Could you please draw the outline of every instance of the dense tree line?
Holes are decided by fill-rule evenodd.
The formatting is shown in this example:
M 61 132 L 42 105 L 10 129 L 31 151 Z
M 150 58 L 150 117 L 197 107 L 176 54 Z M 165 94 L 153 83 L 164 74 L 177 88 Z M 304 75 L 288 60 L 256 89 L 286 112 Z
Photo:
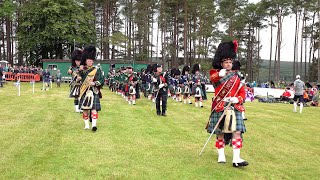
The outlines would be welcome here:
M 25 63 L 39 65 L 41 59 L 50 58 L 60 59 L 69 57 L 75 46 L 80 48 L 87 44 L 95 44 L 99 49 L 99 56 L 103 59 L 122 59 L 134 61 L 150 61 L 154 58 L 170 67 L 176 67 L 183 64 L 191 65 L 197 62 L 203 63 L 205 68 L 209 68 L 210 60 L 214 55 L 217 44 L 222 40 L 230 40 L 237 39 L 239 43 L 238 57 L 243 65 L 243 69 L 247 74 L 250 81 L 259 80 L 259 69 L 261 61 L 260 52 L 262 47 L 270 50 L 269 80 L 281 81 L 280 68 L 282 41 L 282 25 L 286 17 L 291 16 L 295 17 L 295 34 L 291 37 L 295 39 L 294 52 L 293 78 L 296 74 L 301 74 L 304 79 L 310 81 L 320 81 L 320 65 L 319 61 L 320 47 L 320 16 L 319 12 L 320 0 L 301 1 L 297 0 L 262 0 L 257 3 L 250 3 L 246 0 L 112 0 L 0 0 L 0 59 L 9 61 L 12 65 L 14 58 L 20 64 Z M 270 37 L 270 47 L 262 46 L 260 38 L 260 31 L 265 28 L 270 28 L 271 35 L 263 35 Z M 271 61 L 275 62 L 272 68 Z

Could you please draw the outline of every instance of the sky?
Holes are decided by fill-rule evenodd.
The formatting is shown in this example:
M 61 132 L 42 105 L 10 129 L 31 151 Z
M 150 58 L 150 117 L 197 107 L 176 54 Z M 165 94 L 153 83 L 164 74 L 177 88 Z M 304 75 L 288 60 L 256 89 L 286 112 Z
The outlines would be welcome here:
M 292 17 L 289 16 L 284 18 L 283 23 L 283 38 L 281 50 L 281 60 L 284 61 L 293 61 L 294 57 L 294 44 L 295 24 L 295 19 L 292 15 Z M 271 31 L 270 27 L 263 29 L 260 31 L 260 35 L 262 46 L 263 46 L 260 53 L 261 58 L 269 60 L 270 58 L 270 37 Z M 276 36 L 276 28 L 274 28 L 273 33 L 273 49 L 272 58 L 274 61 L 274 56 Z M 259 2 L 259 0 L 249 0 L 250 3 L 255 3 Z M 299 49 L 300 51 L 300 46 Z
M 283 39 L 281 49 L 281 61 L 293 61 L 294 55 L 294 42 L 295 24 L 295 20 L 294 16 L 290 15 L 292 16 L 285 17 L 283 23 Z M 270 58 L 270 31 L 270 27 L 263 29 L 260 32 L 260 38 L 262 46 L 262 48 L 260 52 L 260 58 L 262 59 L 269 60 Z M 275 49 L 276 33 L 276 28 L 274 28 L 273 31 L 273 47 L 272 60 L 274 60 L 275 52 L 274 54 Z M 157 46 L 155 46 L 153 50 L 159 53 L 158 56 L 161 56 L 160 52 L 161 46 L 161 40 L 158 40 L 158 46 Z M 157 24 L 156 22 L 154 25 L 153 38 L 153 42 L 156 42 Z M 250 3 L 255 3 L 259 2 L 259 0 L 249 0 Z M 299 49 L 298 57 L 300 57 L 300 47 L 298 49 Z M 307 42 L 308 44 L 307 48 L 309 48 L 309 42 Z M 183 56 L 182 52 L 179 56 Z M 158 51 L 157 51 L 156 47 L 157 48 L 158 47 Z M 300 43 L 299 41 L 299 47 Z

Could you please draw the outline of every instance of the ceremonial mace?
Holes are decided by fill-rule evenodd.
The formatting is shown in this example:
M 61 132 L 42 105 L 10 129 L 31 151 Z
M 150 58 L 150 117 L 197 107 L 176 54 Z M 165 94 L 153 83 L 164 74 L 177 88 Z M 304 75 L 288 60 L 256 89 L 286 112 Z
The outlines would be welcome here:
M 199 154 L 200 157 L 201 155 L 209 141 L 210 141 L 211 138 L 214 133 L 214 132 L 217 128 L 222 120 L 228 109 L 231 105 L 232 103 L 230 100 L 228 104 L 226 107 L 223 112 L 223 113 L 216 124 L 209 137 L 203 147 L 200 153 Z M 240 81 L 240 84 L 235 94 L 236 95 L 239 91 L 241 87 L 245 84 L 245 77 L 244 79 Z M 210 116 L 212 115 L 210 114 L 209 119 L 210 121 Z M 214 111 L 212 109 L 212 112 L 211 113 Z

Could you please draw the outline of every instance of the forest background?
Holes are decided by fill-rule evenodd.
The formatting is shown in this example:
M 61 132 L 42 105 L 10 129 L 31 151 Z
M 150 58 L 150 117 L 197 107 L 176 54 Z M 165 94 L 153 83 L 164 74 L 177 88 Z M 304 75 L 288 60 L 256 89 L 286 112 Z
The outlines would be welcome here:
M 116 59 L 123 60 L 156 62 L 161 63 L 169 68 L 182 66 L 186 64 L 191 66 L 196 63 L 201 63 L 204 71 L 208 71 L 211 67 L 211 62 L 218 44 L 222 41 L 237 39 L 239 43 L 238 58 L 242 65 L 242 71 L 248 74 L 248 81 L 274 80 L 293 80 L 296 74 L 300 74 L 305 81 L 313 82 L 320 81 L 320 65 L 319 61 L 320 49 L 320 0 L 301 1 L 297 0 L 263 0 L 259 1 L 237 0 L 131 0 L 68 0 L 0 0 L 0 60 L 7 60 L 10 64 L 23 65 L 41 65 L 41 59 L 69 59 L 72 51 L 76 48 L 82 48 L 89 43 L 97 46 L 100 60 Z M 283 24 L 287 17 L 294 18 L 294 23 L 289 28 L 294 28 L 294 33 L 290 35 L 294 38 L 293 52 L 283 53 Z M 288 53 L 293 54 L 293 62 L 284 67 L 287 71 L 281 71 L 283 62 Z M 269 50 L 269 59 L 261 59 L 261 49 Z M 269 43 L 261 43 L 261 36 L 269 36 Z M 260 33 L 269 28 L 270 34 Z

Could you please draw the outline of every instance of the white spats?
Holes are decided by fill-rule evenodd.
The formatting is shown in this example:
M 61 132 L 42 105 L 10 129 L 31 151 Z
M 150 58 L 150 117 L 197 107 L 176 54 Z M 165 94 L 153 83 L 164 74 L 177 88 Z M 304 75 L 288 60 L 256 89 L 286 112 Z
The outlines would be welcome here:
M 92 127 L 96 127 L 97 125 L 97 119 L 92 119 Z
M 85 125 L 84 129 L 90 129 L 89 120 L 84 120 Z
M 300 113 L 302 113 L 303 107 L 303 103 L 300 103 Z
M 135 100 L 132 100 L 132 104 L 135 105 L 136 104 Z
M 233 163 L 240 163 L 244 161 L 244 160 L 240 158 L 240 149 L 234 149 L 233 147 Z
M 79 113 L 80 112 L 79 107 L 79 105 L 75 105 L 75 112 Z
M 224 148 L 219 148 L 221 149 L 217 149 L 218 153 L 218 163 L 225 163 L 226 162 L 225 151 L 224 153 Z

